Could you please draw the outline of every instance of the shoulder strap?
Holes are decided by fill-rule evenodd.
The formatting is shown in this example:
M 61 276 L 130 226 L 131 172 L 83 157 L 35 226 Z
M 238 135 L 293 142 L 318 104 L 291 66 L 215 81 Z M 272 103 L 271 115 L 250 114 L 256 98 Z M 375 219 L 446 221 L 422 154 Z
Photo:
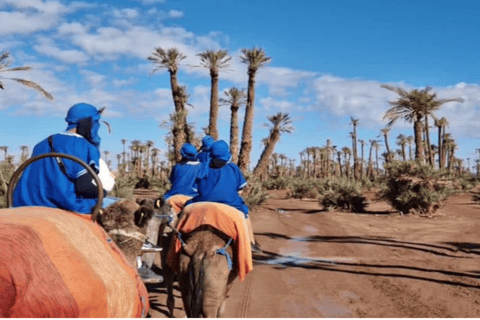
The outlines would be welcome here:
M 74 181 L 73 180 L 69 175 L 67 172 L 65 165 L 60 157 L 55 157 L 56 160 L 59 166 L 61 171 L 63 172 L 70 181 Z M 52 135 L 48 137 L 48 142 L 50 149 L 51 152 L 55 153 L 58 152 L 54 149 L 53 144 L 53 135 Z

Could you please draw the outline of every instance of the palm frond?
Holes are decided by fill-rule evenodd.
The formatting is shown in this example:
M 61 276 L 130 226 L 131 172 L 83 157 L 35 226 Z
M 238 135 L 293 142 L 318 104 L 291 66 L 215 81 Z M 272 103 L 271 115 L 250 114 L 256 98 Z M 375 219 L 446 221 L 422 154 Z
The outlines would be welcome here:
M 43 95 L 49 100 L 54 100 L 53 96 L 45 90 L 40 86 L 32 81 L 23 79 L 15 78 L 8 78 L 11 80 L 21 83 L 21 84 L 31 88 L 34 89 L 39 92 Z

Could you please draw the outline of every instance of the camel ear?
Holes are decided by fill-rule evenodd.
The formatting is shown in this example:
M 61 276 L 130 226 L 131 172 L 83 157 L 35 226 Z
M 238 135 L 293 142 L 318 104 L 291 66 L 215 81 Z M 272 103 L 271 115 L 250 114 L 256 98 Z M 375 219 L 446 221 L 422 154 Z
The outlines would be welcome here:
M 143 228 L 149 221 L 153 216 L 153 211 L 152 209 L 145 206 L 141 206 L 134 214 L 134 219 L 135 225 L 136 225 L 141 228 Z

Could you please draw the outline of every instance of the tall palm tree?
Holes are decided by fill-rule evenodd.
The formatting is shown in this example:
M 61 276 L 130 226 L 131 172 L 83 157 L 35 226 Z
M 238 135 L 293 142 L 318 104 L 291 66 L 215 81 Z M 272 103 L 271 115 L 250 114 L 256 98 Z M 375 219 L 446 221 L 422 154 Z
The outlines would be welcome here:
M 26 160 L 28 157 L 28 147 L 27 145 L 24 145 L 20 146 L 20 148 L 22 150 L 21 157 L 21 162 L 27 161 Z
M 407 137 L 407 142 L 409 146 L 409 159 L 410 161 L 413 160 L 412 149 L 411 147 L 413 142 L 414 142 L 414 137 L 410 135 L 410 136 Z
M 381 129 L 381 132 L 384 138 L 385 142 L 386 151 L 386 155 L 385 159 L 387 163 L 389 162 L 391 157 L 392 157 L 391 151 L 389 146 L 388 137 L 388 136 L 390 129 L 391 128 L 387 127 Z
M 1 146 L 0 149 L 4 151 L 4 162 L 6 163 L 7 158 L 8 146 Z
M 406 161 L 406 156 L 405 147 L 407 142 L 407 138 L 405 135 L 401 134 L 400 133 L 397 137 L 397 142 L 396 144 L 401 147 L 401 153 L 403 161 Z
M 395 92 L 401 97 L 397 100 L 388 102 L 392 107 L 385 114 L 383 118 L 389 121 L 388 125 L 391 126 L 396 120 L 401 119 L 410 123 L 414 122 L 414 132 L 416 149 L 415 154 L 415 159 L 424 160 L 424 153 L 422 143 L 422 120 L 427 120 L 429 115 L 440 108 L 445 103 L 454 101 L 461 102 L 464 100 L 460 98 L 438 99 L 437 98 L 435 93 L 430 93 L 431 87 L 427 87 L 421 90 L 414 89 L 409 92 L 399 87 L 387 85 L 380 85 L 386 89 Z M 428 125 L 426 127 L 428 131 Z
M 270 132 L 268 138 L 268 142 L 264 149 L 256 166 L 254 170 L 254 175 L 258 176 L 262 172 L 264 171 L 273 152 L 277 143 L 280 139 L 281 134 L 286 133 L 291 133 L 295 128 L 291 125 L 291 121 L 288 113 L 278 113 L 275 115 L 267 117 L 270 123 L 265 123 L 264 126 L 270 127 Z
M 238 140 L 239 136 L 238 117 L 238 111 L 241 106 L 245 104 L 246 100 L 246 94 L 245 90 L 241 90 L 235 87 L 233 87 L 223 92 L 226 97 L 219 100 L 222 105 L 230 105 L 231 114 L 230 123 L 230 152 L 232 156 L 232 162 L 237 163 L 238 159 Z
M 232 58 L 228 56 L 227 50 L 207 50 L 198 54 L 201 61 L 201 66 L 209 69 L 211 78 L 211 89 L 210 104 L 209 131 L 209 135 L 213 137 L 216 141 L 218 138 L 217 122 L 218 116 L 218 93 L 219 71 L 220 69 L 224 69 L 229 67 L 229 62 Z
M 342 148 L 342 152 L 344 157 L 345 175 L 348 180 L 350 177 L 350 162 L 351 152 L 350 148 L 349 148 L 345 146 L 345 147 Z
M 0 76 L 0 89 L 4 89 L 3 80 L 11 80 L 33 89 L 39 92 L 46 98 L 49 100 L 53 100 L 53 96 L 45 90 L 39 85 L 32 81 L 18 78 L 12 78 L 8 77 Z M 5 51 L 0 54 L 0 73 L 8 72 L 25 71 L 31 70 L 32 68 L 28 66 L 23 66 L 19 67 L 9 68 L 11 64 L 11 60 L 6 60 L 10 57 L 10 53 Z
M 361 145 L 361 154 L 360 171 L 360 177 L 363 178 L 364 174 L 364 147 L 366 144 L 367 143 L 363 140 L 358 140 L 358 141 Z
M 121 139 L 121 142 L 123 146 L 123 155 L 122 153 L 123 157 L 123 163 L 125 166 L 125 155 L 126 157 L 125 150 L 125 145 L 127 141 L 126 139 Z
M 353 125 L 352 140 L 352 149 L 354 162 L 353 166 L 354 174 L 354 179 L 358 179 L 359 170 L 358 167 L 357 147 L 357 135 L 356 128 L 359 122 L 359 119 L 355 119 L 351 116 L 351 124 Z
M 242 171 L 248 171 L 250 160 L 250 155 L 252 147 L 252 131 L 254 119 L 255 82 L 256 73 L 259 69 L 267 64 L 272 58 L 267 57 L 263 49 L 254 47 L 253 49 L 242 49 L 243 54 L 240 58 L 242 62 L 248 65 L 248 80 L 247 101 L 244 121 L 243 126 L 241 146 L 238 165 Z
M 153 53 L 147 58 L 155 64 L 155 69 L 151 72 L 153 73 L 162 68 L 166 68 L 170 75 L 170 81 L 175 111 L 178 117 L 178 126 L 174 127 L 172 132 L 173 136 L 173 141 L 175 156 L 175 160 L 180 161 L 181 159 L 180 150 L 184 142 L 184 126 L 186 121 L 185 119 L 186 115 L 184 111 L 185 108 L 182 102 L 181 89 L 178 83 L 177 74 L 180 62 L 184 60 L 186 56 L 179 52 L 177 48 L 171 48 L 166 50 L 158 46 Z
M 439 160 L 438 161 L 439 165 L 439 169 L 443 169 L 445 166 L 444 159 L 442 158 L 443 152 L 443 142 L 446 130 L 446 128 L 449 124 L 447 118 L 443 117 L 439 119 L 435 119 L 435 126 L 437 126 L 438 130 L 438 156 Z

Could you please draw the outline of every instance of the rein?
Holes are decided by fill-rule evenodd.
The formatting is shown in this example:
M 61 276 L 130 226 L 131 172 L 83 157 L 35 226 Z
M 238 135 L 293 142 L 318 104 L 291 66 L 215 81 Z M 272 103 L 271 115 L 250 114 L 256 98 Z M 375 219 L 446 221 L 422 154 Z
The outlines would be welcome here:
M 109 235 L 120 235 L 130 238 L 126 240 L 122 242 L 122 243 L 132 239 L 135 239 L 144 242 L 147 237 L 143 234 L 139 232 L 127 232 L 124 230 L 119 229 L 115 229 L 108 232 Z

